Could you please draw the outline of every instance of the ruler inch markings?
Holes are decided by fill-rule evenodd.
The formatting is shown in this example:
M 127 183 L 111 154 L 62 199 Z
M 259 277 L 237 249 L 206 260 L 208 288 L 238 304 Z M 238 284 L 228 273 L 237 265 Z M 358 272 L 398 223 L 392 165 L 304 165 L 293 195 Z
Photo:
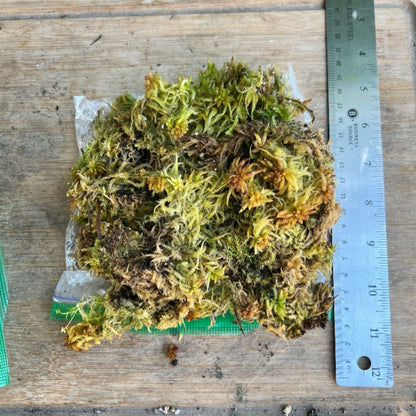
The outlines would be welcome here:
M 380 106 L 375 27 L 374 0 L 326 0 L 327 62 L 328 84 L 329 130 L 332 150 L 335 160 L 334 166 L 337 183 L 336 197 L 344 212 L 332 231 L 332 238 L 337 247 L 334 254 L 333 273 L 335 300 L 334 304 L 336 381 L 340 386 L 363 387 L 393 387 L 393 378 L 387 246 Z

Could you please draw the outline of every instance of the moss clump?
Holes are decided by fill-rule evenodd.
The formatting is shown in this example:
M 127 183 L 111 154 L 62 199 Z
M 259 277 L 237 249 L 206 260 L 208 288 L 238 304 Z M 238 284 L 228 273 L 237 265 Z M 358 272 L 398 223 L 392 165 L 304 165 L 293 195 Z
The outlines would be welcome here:
M 339 208 L 334 199 L 334 175 L 329 147 L 318 130 L 297 120 L 297 116 L 309 110 L 304 102 L 291 98 L 281 73 L 275 68 L 254 70 L 232 60 L 219 69 L 212 63 L 195 79 L 178 77 L 177 83 L 169 83 L 157 74 L 145 77 L 145 95 L 137 99 L 128 94 L 117 97 L 108 113 L 99 115 L 95 121 L 95 137 L 73 169 L 69 193 L 80 227 L 78 246 L 78 264 L 112 283 L 105 296 L 81 302 L 78 306 L 84 321 L 65 328 L 67 345 L 75 349 L 86 349 L 102 340 L 121 335 L 124 331 L 145 326 L 163 329 L 176 326 L 186 321 L 209 316 L 214 323 L 217 316 L 231 310 L 237 322 L 256 320 L 268 330 L 282 336 L 295 337 L 314 327 L 325 325 L 332 300 L 330 285 L 316 282 L 319 274 L 330 275 L 333 250 L 327 239 L 328 231 L 338 218 Z

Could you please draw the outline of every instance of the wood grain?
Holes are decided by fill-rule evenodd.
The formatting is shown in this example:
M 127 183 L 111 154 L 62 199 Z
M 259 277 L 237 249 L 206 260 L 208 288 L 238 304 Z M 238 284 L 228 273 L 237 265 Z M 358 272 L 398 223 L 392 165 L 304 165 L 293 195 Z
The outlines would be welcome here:
M 3 0 L 0 6 L 0 20 L 44 19 L 69 18 L 141 15 L 166 14 L 171 15 L 188 13 L 217 13 L 231 11 L 247 12 L 260 11 L 271 11 L 324 9 L 325 0 L 282 0 L 278 1 L 262 0 L 227 1 L 219 0 L 122 0 L 94 0 L 87 2 L 82 0 Z M 404 0 L 395 2 L 390 0 L 375 0 L 378 7 L 400 7 L 409 9 L 416 4 L 416 0 Z
M 128 334 L 111 344 L 106 343 L 86 353 L 77 353 L 64 348 L 59 322 L 49 320 L 52 292 L 64 267 L 64 234 L 69 215 L 65 194 L 69 171 L 77 157 L 74 133 L 73 96 L 83 94 L 91 98 L 115 96 L 127 91 L 141 92 L 144 76 L 150 71 L 157 71 L 171 78 L 179 73 L 195 75 L 208 58 L 219 64 L 231 57 L 256 65 L 292 63 L 300 89 L 306 98 L 311 96 L 319 127 L 327 126 L 324 11 L 321 2 L 284 2 L 293 6 L 280 9 L 272 2 L 264 0 L 243 4 L 254 9 L 237 11 L 238 3 L 206 2 L 121 2 L 119 6 L 109 0 L 87 6 L 82 2 L 46 2 L 1 0 L 0 16 L 5 17 L 0 24 L 0 236 L 3 248 L 10 291 L 10 300 L 5 329 L 12 384 L 0 390 L 0 413 L 5 415 L 40 414 L 153 414 L 153 409 L 165 405 L 180 407 L 183 415 L 280 415 L 284 404 L 292 404 L 294 415 L 306 415 L 314 408 L 321 414 L 416 414 L 416 388 L 415 261 L 414 248 L 416 191 L 414 184 L 416 165 L 413 20 L 407 3 L 378 1 L 376 15 L 385 167 L 395 386 L 388 390 L 339 388 L 334 379 L 333 327 L 314 331 L 289 344 L 259 329 L 244 336 L 187 336 L 179 342 L 172 337 Z M 160 10 L 168 4 L 176 13 L 122 14 L 137 4 Z M 172 340 L 179 343 L 178 366 L 172 367 L 166 358 L 165 348 Z M 107 10 L 101 15 L 94 15 L 93 6 Z M 62 13 L 70 17 L 52 19 Z
M 33 0 L 3 0 L 0 6 L 0 17 L 11 19 L 28 19 L 39 17 L 47 18 L 83 16 L 102 16 L 106 14 L 114 15 L 167 14 L 198 12 L 218 12 L 232 10 L 248 11 L 252 10 L 277 9 L 281 10 L 290 9 L 304 9 L 323 8 L 324 0 L 311 0 L 307 1 L 289 0 L 274 2 L 267 0 L 224 1 L 220 0 L 208 0 L 204 1 L 196 0 L 123 0 L 119 1 L 111 0 L 94 0 L 87 3 L 82 0 L 45 0 L 41 1 Z

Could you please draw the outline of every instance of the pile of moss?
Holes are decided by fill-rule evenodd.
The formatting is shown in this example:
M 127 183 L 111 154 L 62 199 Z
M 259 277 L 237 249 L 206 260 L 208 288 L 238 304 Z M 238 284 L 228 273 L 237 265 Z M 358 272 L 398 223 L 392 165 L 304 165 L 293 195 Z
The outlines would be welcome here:
M 277 68 L 254 69 L 231 60 L 220 69 L 210 62 L 196 79 L 179 77 L 175 83 L 169 83 L 157 74 L 149 74 L 145 80 L 145 94 L 137 99 L 128 94 L 117 97 L 109 111 L 100 114 L 95 121 L 94 138 L 73 169 L 69 194 L 80 229 L 77 255 L 80 266 L 108 280 L 111 285 L 105 296 L 84 300 L 77 305 L 84 321 L 65 327 L 67 345 L 78 350 L 87 349 L 102 340 L 119 336 L 125 331 L 144 327 L 164 329 L 181 325 L 184 321 L 210 317 L 213 324 L 217 317 L 231 310 L 237 323 L 256 320 L 269 331 L 281 336 L 295 337 L 316 326 L 324 327 L 332 300 L 330 284 L 318 281 L 318 275 L 330 275 L 333 247 L 328 242 L 328 231 L 338 219 L 339 208 L 334 199 L 334 177 L 331 152 L 320 132 L 311 125 L 299 121 L 297 116 L 309 110 L 304 102 L 291 98 L 283 77 Z

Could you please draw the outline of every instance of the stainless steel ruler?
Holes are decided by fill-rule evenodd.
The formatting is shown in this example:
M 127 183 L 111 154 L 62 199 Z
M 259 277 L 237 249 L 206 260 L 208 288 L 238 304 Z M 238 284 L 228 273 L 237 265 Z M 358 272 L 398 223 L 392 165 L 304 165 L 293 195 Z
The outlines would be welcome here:
M 335 171 L 337 183 L 336 197 L 344 211 L 333 231 L 333 241 L 336 245 L 333 270 L 335 300 L 334 305 L 336 368 L 337 385 L 359 387 L 392 387 L 393 381 L 388 268 L 381 127 L 376 45 L 374 0 L 326 0 L 326 12 L 329 127 L 332 149 L 335 159 Z

